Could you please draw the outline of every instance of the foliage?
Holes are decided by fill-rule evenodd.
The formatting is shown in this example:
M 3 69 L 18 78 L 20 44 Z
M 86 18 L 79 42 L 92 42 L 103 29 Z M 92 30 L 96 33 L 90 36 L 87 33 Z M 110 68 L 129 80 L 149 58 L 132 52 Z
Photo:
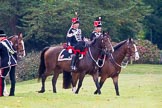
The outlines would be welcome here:
M 1 24 L 1 29 L 5 29 L 9 35 L 21 32 L 25 35 L 25 42 L 27 51 L 36 50 L 40 50 L 47 46 L 53 44 L 57 44 L 61 42 L 65 42 L 66 33 L 71 25 L 71 17 L 75 17 L 74 12 L 77 11 L 81 22 L 81 28 L 85 37 L 89 37 L 93 29 L 93 21 L 100 16 L 102 17 L 103 31 L 110 31 L 113 40 L 118 42 L 128 38 L 128 37 L 141 38 L 140 34 L 145 34 L 145 30 L 143 24 L 144 19 L 147 15 L 151 14 L 152 10 L 149 5 L 141 1 L 137 0 L 134 1 L 130 0 L 94 0 L 92 1 L 82 0 L 31 0 L 33 1 L 28 0 L 6 0 L 1 2 L 0 13 L 4 16 L 0 18 L 0 22 L 5 22 Z M 6 23 L 11 22 L 8 24 Z
M 146 4 L 150 5 L 153 9 L 153 11 L 150 15 L 146 16 L 144 21 L 146 28 L 146 35 L 145 39 L 147 39 L 151 41 L 152 43 L 157 44 L 157 45 L 161 50 L 162 48 L 162 0 L 154 0 L 156 1 L 148 0 L 144 0 Z
M 18 61 L 18 63 L 16 71 L 16 75 L 17 81 L 23 81 L 33 79 L 37 77 L 38 68 L 39 64 L 40 54 L 37 52 L 32 52 L 28 54 L 27 57 L 26 57 L 20 61 Z
M 140 59 L 134 63 L 150 63 L 155 64 L 160 63 L 160 51 L 157 46 L 158 45 L 153 45 L 150 41 L 146 40 L 137 40 L 138 46 L 137 47 L 140 57 Z

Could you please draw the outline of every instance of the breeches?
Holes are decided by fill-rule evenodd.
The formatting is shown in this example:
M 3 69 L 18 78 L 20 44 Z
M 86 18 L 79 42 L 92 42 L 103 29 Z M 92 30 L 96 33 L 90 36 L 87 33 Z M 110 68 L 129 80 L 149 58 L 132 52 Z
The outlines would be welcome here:
M 10 66 L 12 67 L 5 68 L 1 70 L 0 75 L 0 96 L 3 96 L 4 87 L 5 79 L 6 76 L 9 72 L 9 76 L 11 81 L 11 86 L 10 93 L 13 92 L 14 94 L 15 88 L 15 82 L 16 84 L 15 75 L 15 66 Z

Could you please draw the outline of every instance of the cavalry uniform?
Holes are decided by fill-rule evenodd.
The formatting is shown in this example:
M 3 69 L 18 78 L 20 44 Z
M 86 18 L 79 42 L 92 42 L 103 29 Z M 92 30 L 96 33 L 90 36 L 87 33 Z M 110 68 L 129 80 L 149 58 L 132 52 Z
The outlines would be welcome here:
M 93 31 L 90 38 L 91 41 L 95 39 L 96 38 L 97 38 L 103 34 L 100 32 Z
M 90 39 L 92 42 L 95 38 L 99 38 L 98 37 L 103 35 L 101 32 L 101 28 L 102 24 L 101 21 L 101 17 L 99 17 L 97 21 L 94 21 L 94 27 L 95 27 L 93 32 L 91 34 Z M 100 56 L 98 58 L 98 63 L 100 67 L 103 63 L 104 53 L 104 52 L 101 51 Z M 99 72 L 101 69 L 102 68 L 99 68 Z
M 7 76 L 8 72 L 10 77 L 11 83 L 10 96 L 13 96 L 14 95 L 15 87 L 15 67 L 17 64 L 16 55 L 17 55 L 15 50 L 13 48 L 11 44 L 7 39 L 6 36 L 2 30 L 0 30 L 0 55 L 1 59 L 0 68 L 0 96 L 3 96 L 4 86 L 6 74 Z
M 102 35 L 101 31 L 98 30 L 99 26 L 101 29 L 102 24 L 101 23 L 101 18 L 100 16 L 98 21 L 94 21 L 94 26 L 95 28 L 90 37 L 90 39 L 91 41 L 95 39 L 96 38 L 97 38 Z
M 67 43 L 68 47 L 71 47 L 73 48 L 71 50 L 70 48 L 68 49 L 70 54 L 71 52 L 72 54 L 72 50 L 73 49 L 83 51 L 85 46 L 85 42 L 83 40 L 84 37 L 82 35 L 81 29 L 77 28 L 79 27 L 79 18 L 77 17 L 73 18 L 72 19 L 72 24 L 70 28 L 67 33 Z M 77 60 L 79 60 L 78 57 L 79 59 L 79 54 L 77 53 L 74 55 L 73 55 L 71 63 L 71 66 L 72 70 L 76 70 L 76 66 L 75 65 Z
M 76 46 L 78 42 L 82 41 L 83 39 L 82 35 L 81 34 L 81 29 L 77 29 L 79 28 L 75 29 L 72 27 L 71 27 L 68 32 L 67 35 L 67 44 L 70 46 Z

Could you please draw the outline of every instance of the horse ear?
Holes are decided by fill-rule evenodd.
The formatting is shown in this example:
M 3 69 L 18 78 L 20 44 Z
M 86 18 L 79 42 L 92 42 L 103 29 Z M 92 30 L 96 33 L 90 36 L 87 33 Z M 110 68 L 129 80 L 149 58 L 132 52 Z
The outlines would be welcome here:
M 129 43 L 133 42 L 133 40 L 134 39 L 130 38 L 126 41 Z
M 103 36 L 105 33 L 105 31 L 103 31 Z
M 20 39 L 23 39 L 23 36 L 21 32 L 18 36 Z

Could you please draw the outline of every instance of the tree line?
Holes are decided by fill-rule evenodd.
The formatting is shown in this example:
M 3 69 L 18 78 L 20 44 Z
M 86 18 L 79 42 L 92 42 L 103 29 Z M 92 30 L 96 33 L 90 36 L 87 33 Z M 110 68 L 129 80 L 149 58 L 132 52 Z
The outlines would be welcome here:
M 93 29 L 93 22 L 97 17 L 102 16 L 103 31 L 109 31 L 113 41 L 118 42 L 128 38 L 128 37 L 132 37 L 136 39 L 146 39 L 151 41 L 152 43 L 157 44 L 160 49 L 162 49 L 162 1 L 160 0 L 152 1 L 154 0 L 0 0 L 0 29 L 4 29 L 8 36 L 22 32 L 24 35 L 25 45 L 28 50 L 42 50 L 45 46 L 49 46 L 52 44 L 57 44 L 61 42 L 65 42 L 66 37 L 66 33 L 71 25 L 71 18 L 75 17 L 74 12 L 77 11 L 79 15 L 80 21 L 81 22 L 80 27 L 85 37 L 89 37 Z

